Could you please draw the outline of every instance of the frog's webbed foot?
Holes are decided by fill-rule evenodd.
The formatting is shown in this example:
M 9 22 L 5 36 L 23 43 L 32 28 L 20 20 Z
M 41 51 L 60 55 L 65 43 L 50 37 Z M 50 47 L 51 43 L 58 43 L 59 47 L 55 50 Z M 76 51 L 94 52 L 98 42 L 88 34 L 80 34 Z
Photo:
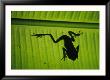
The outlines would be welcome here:
M 83 34 L 83 32 L 81 31 L 79 31 L 79 34 Z
M 40 37 L 40 38 L 45 35 L 41 34 L 36 34 L 34 32 L 32 36 L 36 36 L 37 38 Z

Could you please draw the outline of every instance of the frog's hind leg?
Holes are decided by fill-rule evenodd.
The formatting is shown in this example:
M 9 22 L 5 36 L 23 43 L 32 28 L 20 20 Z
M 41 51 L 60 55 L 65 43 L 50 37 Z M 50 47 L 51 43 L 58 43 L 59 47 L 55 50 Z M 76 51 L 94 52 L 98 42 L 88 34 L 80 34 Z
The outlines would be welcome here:
M 79 46 L 79 44 L 76 48 L 76 57 L 78 58 Z
M 65 58 L 68 56 L 66 56 L 66 52 L 67 52 L 65 48 L 63 48 L 63 57 L 61 60 L 64 58 L 64 60 L 65 62 Z

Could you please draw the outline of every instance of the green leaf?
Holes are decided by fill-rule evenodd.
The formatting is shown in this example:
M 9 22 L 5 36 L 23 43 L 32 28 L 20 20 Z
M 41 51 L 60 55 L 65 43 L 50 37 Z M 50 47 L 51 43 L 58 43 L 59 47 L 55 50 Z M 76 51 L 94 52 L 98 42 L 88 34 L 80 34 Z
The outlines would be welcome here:
M 11 68 L 14 69 L 99 69 L 99 12 L 97 11 L 52 11 L 12 11 L 11 17 L 12 15 L 11 38 Z M 31 36 L 33 33 L 40 34 L 52 34 L 56 41 L 61 35 L 68 35 L 69 37 L 68 31 L 72 31 L 76 33 L 77 33 L 80 31 L 84 33 L 80 35 L 81 36 L 75 38 L 75 42 L 73 42 L 73 43 L 76 48 L 79 44 L 79 50 L 78 57 L 79 58 L 74 61 L 71 60 L 67 57 L 65 61 L 60 59 L 64 58 L 63 57 L 63 53 L 62 48 L 64 47 L 64 43 L 63 40 L 55 44 L 51 39 L 49 36 L 44 36 L 40 38 L 38 38 Z

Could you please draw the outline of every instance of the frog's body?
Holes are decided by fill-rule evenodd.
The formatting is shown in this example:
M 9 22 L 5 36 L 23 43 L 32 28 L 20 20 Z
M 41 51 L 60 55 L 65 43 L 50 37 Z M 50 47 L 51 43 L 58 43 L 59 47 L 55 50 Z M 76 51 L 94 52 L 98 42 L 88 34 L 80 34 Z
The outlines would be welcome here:
M 69 59 L 73 60 L 73 61 L 76 60 L 76 58 L 78 58 L 79 45 L 76 48 L 74 47 L 73 43 L 71 43 L 75 41 L 74 37 L 71 35 L 74 34 L 74 36 L 80 36 L 79 32 L 78 34 L 74 33 L 75 32 L 69 31 L 68 33 L 69 33 L 70 36 L 67 36 L 67 35 L 63 35 L 56 40 L 54 40 L 53 36 L 51 34 L 34 34 L 32 36 L 42 37 L 42 36 L 45 36 L 47 35 L 50 36 L 53 41 L 55 43 L 59 42 L 60 40 L 64 40 L 63 55 L 64 55 L 62 59 L 64 58 L 65 61 L 66 56 L 68 56 Z M 70 37 L 71 36 L 71 37 Z M 64 48 L 65 47 L 65 48 Z

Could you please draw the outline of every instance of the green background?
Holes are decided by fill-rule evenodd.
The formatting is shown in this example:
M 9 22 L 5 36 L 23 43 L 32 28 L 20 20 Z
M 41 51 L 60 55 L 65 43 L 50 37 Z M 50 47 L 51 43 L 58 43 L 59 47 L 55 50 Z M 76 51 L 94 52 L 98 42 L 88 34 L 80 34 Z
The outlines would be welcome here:
M 99 69 L 99 24 L 99 12 L 97 11 L 12 11 L 11 14 L 12 21 L 11 32 L 11 68 L 14 69 Z M 40 34 L 52 34 L 55 39 L 55 40 L 61 36 L 62 35 L 68 35 L 68 31 L 72 31 L 77 33 L 80 31 L 84 33 L 79 37 L 76 37 L 75 40 L 75 48 L 79 43 L 79 54 L 78 52 L 79 58 L 74 61 L 71 60 L 67 57 L 65 61 L 63 60 L 61 60 L 63 56 L 63 51 L 62 49 L 64 45 L 63 41 L 61 41 L 55 44 L 51 39 L 49 36 L 41 37 L 43 38 L 38 38 L 31 36 L 33 33 Z

